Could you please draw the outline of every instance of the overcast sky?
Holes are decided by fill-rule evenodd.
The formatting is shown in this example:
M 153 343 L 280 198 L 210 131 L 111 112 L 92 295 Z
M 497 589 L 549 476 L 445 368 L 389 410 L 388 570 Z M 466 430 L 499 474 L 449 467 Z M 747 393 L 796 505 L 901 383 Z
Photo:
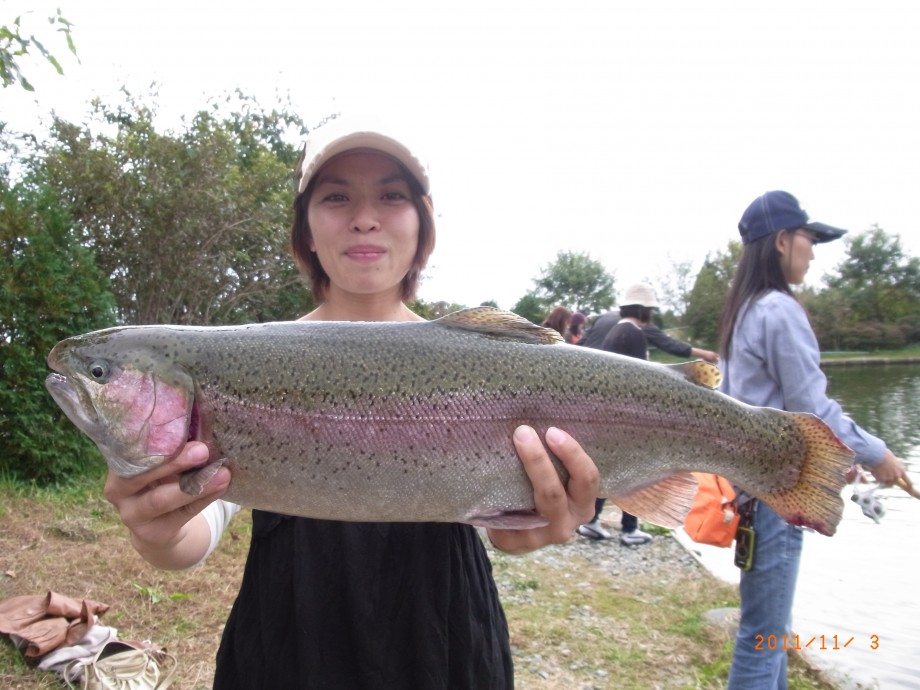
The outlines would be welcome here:
M 309 125 L 334 112 L 372 111 L 411 128 L 431 166 L 439 241 L 419 296 L 473 305 L 489 299 L 510 308 L 561 250 L 587 252 L 615 275 L 619 292 L 636 280 L 655 280 L 676 262 L 691 261 L 694 268 L 737 236 L 737 221 L 747 204 L 766 189 L 786 189 L 797 196 L 812 219 L 862 232 L 874 223 L 899 236 L 910 255 L 920 255 L 917 203 L 920 161 L 920 5 L 911 1 L 719 2 L 568 2 L 477 0 L 454 3 L 403 1 L 218 3 L 211 0 L 140 2 L 129 0 L 0 0 L 3 24 L 22 11 L 24 24 L 47 31 L 38 21 L 59 7 L 75 25 L 79 64 L 54 37 L 44 41 L 64 64 L 65 77 L 37 64 L 26 72 L 38 90 L 32 95 L 11 87 L 0 92 L 0 117 L 28 130 L 53 110 L 80 122 L 95 95 L 114 103 L 122 84 L 141 94 L 153 80 L 159 83 L 161 111 L 169 118 L 192 113 L 211 97 L 239 87 L 270 107 L 278 93 L 291 100 Z M 844 243 L 817 247 L 811 280 L 840 261 Z

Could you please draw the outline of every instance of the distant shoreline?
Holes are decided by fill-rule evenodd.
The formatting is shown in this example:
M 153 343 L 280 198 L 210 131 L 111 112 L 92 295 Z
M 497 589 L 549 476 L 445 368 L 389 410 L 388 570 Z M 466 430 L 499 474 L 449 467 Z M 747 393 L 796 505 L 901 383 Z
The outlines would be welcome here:
M 827 366 L 862 365 L 914 364 L 920 362 L 920 356 L 856 356 L 852 357 L 847 357 L 822 359 L 820 363 L 822 367 Z
M 920 364 L 920 354 L 893 354 L 889 355 L 883 354 L 842 354 L 838 356 L 828 356 L 828 353 L 821 353 L 820 366 L 873 365 L 906 364 Z M 659 350 L 651 349 L 650 360 L 657 363 L 666 364 L 681 363 L 687 360 L 663 353 Z

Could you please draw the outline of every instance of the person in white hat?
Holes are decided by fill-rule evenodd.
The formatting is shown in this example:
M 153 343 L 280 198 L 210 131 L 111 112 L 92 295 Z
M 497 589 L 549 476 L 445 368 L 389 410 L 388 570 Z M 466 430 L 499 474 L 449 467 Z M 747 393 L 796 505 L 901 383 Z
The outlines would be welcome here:
M 659 328 L 654 322 L 650 321 L 642 327 L 644 333 L 649 346 L 683 359 L 700 359 L 712 363 L 717 363 L 719 358 L 717 352 L 698 347 L 688 342 L 672 338 Z M 611 328 L 618 323 L 621 317 L 618 309 L 602 314 L 593 320 L 590 327 L 578 342 L 579 345 L 601 350 L 604 339 Z
M 646 283 L 633 284 L 626 290 L 619 312 L 620 319 L 606 334 L 603 341 L 598 349 L 644 360 L 648 359 L 648 346 L 643 327 L 651 322 L 653 310 L 659 308 L 659 303 L 652 287 Z M 620 542 L 625 545 L 636 546 L 647 543 L 653 539 L 651 535 L 639 529 L 637 517 L 623 510 L 621 520 Z M 609 539 L 612 535 L 601 525 L 600 518 L 606 502 L 604 498 L 597 498 L 595 505 L 595 514 L 591 521 L 580 526 L 577 531 L 580 535 L 593 539 Z
M 314 520 L 254 510 L 252 540 L 240 591 L 222 635 L 213 687 L 219 690 L 265 688 L 289 690 L 373 688 L 383 690 L 512 690 L 514 682 L 508 629 L 485 548 L 476 529 L 467 524 L 363 523 Z M 300 166 L 291 241 L 296 261 L 308 278 L 317 306 L 304 320 L 347 321 L 397 321 L 421 319 L 408 308 L 436 239 L 429 176 L 422 158 L 388 130 L 337 119 L 312 132 Z M 139 554 L 156 566 L 174 569 L 192 566 L 206 558 L 236 507 L 219 499 L 230 482 L 229 470 L 220 469 L 198 497 L 181 493 L 176 476 L 207 461 L 207 446 L 192 441 L 178 457 L 132 480 L 109 476 L 105 495 L 117 506 Z M 554 428 L 542 440 L 530 427 L 518 427 L 512 439 L 533 486 L 537 511 L 550 522 L 546 527 L 526 530 L 488 529 L 488 535 L 495 547 L 514 554 L 566 541 L 591 512 L 599 483 L 598 469 L 573 438 Z M 563 485 L 546 448 L 563 462 L 571 478 Z

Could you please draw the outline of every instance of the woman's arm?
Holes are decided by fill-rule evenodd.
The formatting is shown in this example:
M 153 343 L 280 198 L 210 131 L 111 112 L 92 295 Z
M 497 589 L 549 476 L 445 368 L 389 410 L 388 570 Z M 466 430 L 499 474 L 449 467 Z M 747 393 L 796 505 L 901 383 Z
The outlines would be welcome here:
M 874 472 L 876 466 L 885 477 L 894 471 L 896 458 L 890 452 L 883 441 L 862 428 L 848 416 L 838 402 L 827 395 L 827 378 L 820 366 L 820 352 L 816 338 L 803 308 L 788 295 L 774 301 L 762 316 L 766 347 L 765 361 L 770 372 L 779 384 L 783 396 L 782 407 L 787 411 L 812 413 L 822 419 L 842 441 L 856 453 L 856 461 Z M 904 473 L 898 460 L 898 472 Z M 883 463 L 890 466 L 888 470 L 882 468 Z

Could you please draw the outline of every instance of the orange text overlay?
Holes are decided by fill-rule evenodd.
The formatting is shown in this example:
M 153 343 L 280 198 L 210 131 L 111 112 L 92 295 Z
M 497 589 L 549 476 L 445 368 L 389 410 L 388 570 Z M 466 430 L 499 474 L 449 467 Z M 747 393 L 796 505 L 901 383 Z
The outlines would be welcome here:
M 834 635 L 823 634 L 811 636 L 789 635 L 767 635 L 757 634 L 755 638 L 755 651 L 799 651 L 803 650 L 822 651 L 840 651 L 850 648 L 859 647 L 877 651 L 880 645 L 880 639 L 878 635 L 871 635 L 857 636 L 832 634 Z

